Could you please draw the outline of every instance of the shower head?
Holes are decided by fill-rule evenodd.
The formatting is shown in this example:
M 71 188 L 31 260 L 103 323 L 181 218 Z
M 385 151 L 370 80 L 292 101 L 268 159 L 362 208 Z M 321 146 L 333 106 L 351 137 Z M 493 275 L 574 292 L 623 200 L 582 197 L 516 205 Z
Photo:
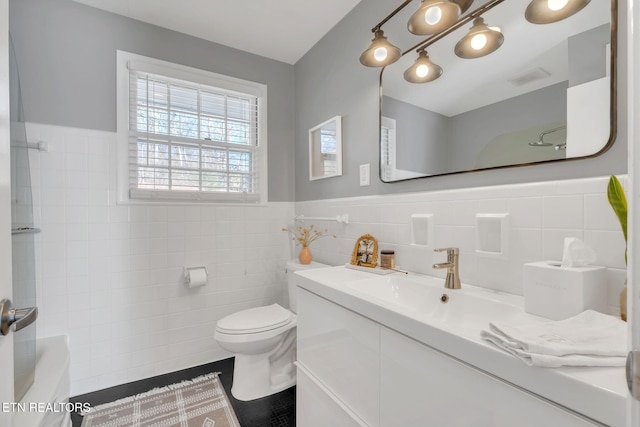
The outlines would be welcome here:
M 538 147 L 549 147 L 554 145 L 555 144 L 549 142 L 545 142 L 544 139 L 545 135 L 564 129 L 566 129 L 566 126 L 560 126 L 555 128 L 547 130 L 544 131 L 539 134 L 538 141 L 534 142 L 529 142 L 528 144 L 529 146 Z M 558 148 L 555 149 L 558 150 Z
M 539 141 L 533 142 L 529 142 L 528 144 L 529 146 L 538 147 L 546 147 L 554 145 L 551 143 L 545 142 L 541 139 L 537 140 Z

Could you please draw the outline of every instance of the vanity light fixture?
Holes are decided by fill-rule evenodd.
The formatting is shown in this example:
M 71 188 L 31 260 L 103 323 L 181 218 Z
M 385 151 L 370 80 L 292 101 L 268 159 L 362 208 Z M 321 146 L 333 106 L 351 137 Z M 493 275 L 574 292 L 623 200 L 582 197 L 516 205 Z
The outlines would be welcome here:
M 461 17 L 473 4 L 475 0 L 422 0 L 418 9 L 411 17 L 407 26 L 411 33 L 429 36 L 404 52 L 404 55 L 414 50 L 419 54 L 415 63 L 404 72 L 405 80 L 412 83 L 426 83 L 439 78 L 443 72 L 442 68 L 429 60 L 426 50 L 429 46 L 469 23 L 474 22 L 468 33 L 456 45 L 454 51 L 457 56 L 465 59 L 478 58 L 491 54 L 500 48 L 505 40 L 500 27 L 490 27 L 485 24 L 483 15 L 506 0 L 490 0 Z M 566 18 L 582 10 L 592 0 L 530 0 L 525 16 L 528 21 L 538 24 L 555 22 Z M 370 47 L 361 55 L 360 60 L 363 65 L 374 67 L 383 67 L 397 61 L 403 54 L 399 49 L 388 42 L 380 28 L 413 0 L 405 0 L 392 12 L 372 29 L 375 34 Z M 529 144 L 533 146 L 548 146 L 539 141 Z
M 474 0 L 450 0 L 453 2 L 459 5 L 460 7 L 461 13 L 463 13 L 467 11 L 470 7 L 473 4 Z
M 455 45 L 455 54 L 462 58 L 478 58 L 489 54 L 499 49 L 505 38 L 498 27 L 488 27 L 481 16 L 505 0 L 490 0 L 460 19 L 460 15 L 469 9 L 475 0 L 421 0 L 421 4 L 416 12 L 410 17 L 407 27 L 411 33 L 419 35 L 430 35 L 427 39 L 422 41 L 405 52 L 416 49 L 419 55 L 416 64 L 404 72 L 406 81 L 421 83 L 433 80 L 442 74 L 441 67 L 437 76 L 430 74 L 430 80 L 426 76 L 419 76 L 410 72 L 427 61 L 431 64 L 424 49 L 472 20 L 473 24 L 468 34 Z M 360 61 L 363 65 L 371 67 L 384 67 L 397 61 L 402 55 L 402 51 L 387 40 L 381 28 L 389 20 L 409 4 L 413 0 L 405 0 L 373 29 L 374 37 L 370 45 L 360 56 Z M 591 0 L 531 0 L 525 12 L 525 17 L 530 23 L 541 24 L 557 22 L 575 14 L 588 5 Z M 420 73 L 425 72 L 423 66 Z
M 370 67 L 382 67 L 394 63 L 400 58 L 402 53 L 400 49 L 389 42 L 380 28 L 374 30 L 374 37 L 369 47 L 361 54 L 360 59 L 361 64 Z
M 405 53 L 415 49 L 419 55 L 417 62 L 425 62 L 429 56 L 420 54 L 426 47 L 475 19 L 505 0 L 491 0 L 460 19 L 460 15 L 468 10 L 475 0 L 421 0 L 421 5 L 408 21 L 408 28 L 410 32 L 420 35 L 428 35 L 429 37 L 409 49 Z M 360 55 L 360 63 L 369 67 L 384 67 L 397 61 L 404 53 L 400 49 L 389 42 L 382 29 L 383 25 L 414 0 L 405 0 L 371 30 L 374 34 L 372 41 L 367 49 Z M 469 53 L 467 57 L 474 57 L 483 56 L 490 53 L 499 47 L 503 39 L 499 29 L 484 27 L 483 30 L 490 31 L 483 36 L 479 35 L 473 42 L 473 46 L 480 52 Z M 406 78 L 409 81 L 414 81 L 417 77 L 419 83 L 432 80 L 442 75 L 442 70 L 438 66 L 439 71 L 437 77 L 429 73 L 430 79 L 425 80 L 426 76 Z M 482 45 L 487 44 L 486 48 L 478 46 L 478 42 Z M 425 68 L 421 66 L 420 73 L 424 72 Z
M 418 51 L 418 57 L 412 66 L 407 69 L 404 73 L 404 79 L 411 83 L 425 83 L 433 81 L 440 77 L 444 70 L 439 66 L 431 61 L 427 53 L 423 48 Z
M 412 33 L 418 35 L 430 35 L 438 33 L 446 29 L 456 23 L 462 12 L 459 4 L 449 0 L 422 0 L 422 3 L 416 12 L 410 18 L 407 25 L 408 30 Z
M 475 19 L 469 33 L 460 40 L 456 45 L 454 51 L 457 56 L 462 58 L 469 59 L 482 57 L 494 52 L 501 46 L 504 40 L 503 35 L 498 27 L 488 27 L 485 23 L 483 18 L 480 17 Z
M 419 16 L 418 22 L 413 25 L 411 19 L 408 24 L 409 31 L 422 35 L 433 34 L 446 30 L 456 23 L 460 14 L 468 10 L 475 0 L 422 0 L 421 6 L 413 16 Z M 371 44 L 360 56 L 360 62 L 364 65 L 370 67 L 384 67 L 397 61 L 402 54 L 401 50 L 389 42 L 382 31 L 382 26 L 414 0 L 404 0 L 399 6 L 381 21 L 371 30 L 374 34 Z M 421 32 L 413 32 L 413 27 L 418 28 L 429 28 Z M 490 3 L 499 3 L 505 0 L 491 0 Z
M 532 0 L 525 12 L 525 18 L 530 22 L 536 24 L 545 24 L 557 22 L 567 18 L 573 15 L 581 10 L 589 4 L 591 0 Z

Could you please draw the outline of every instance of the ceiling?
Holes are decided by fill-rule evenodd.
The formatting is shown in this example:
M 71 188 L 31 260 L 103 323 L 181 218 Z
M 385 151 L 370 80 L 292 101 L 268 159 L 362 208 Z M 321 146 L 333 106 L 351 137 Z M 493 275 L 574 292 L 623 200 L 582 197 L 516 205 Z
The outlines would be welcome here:
M 231 47 L 291 64 L 294 64 L 352 9 L 361 1 L 359 0 L 168 0 L 73 0 L 84 4 Z

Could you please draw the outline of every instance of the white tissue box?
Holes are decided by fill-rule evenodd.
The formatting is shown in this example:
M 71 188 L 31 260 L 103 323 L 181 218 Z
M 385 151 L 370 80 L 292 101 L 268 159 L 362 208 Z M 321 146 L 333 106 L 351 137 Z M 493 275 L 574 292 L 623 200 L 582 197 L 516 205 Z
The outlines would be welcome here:
M 566 319 L 589 309 L 605 312 L 607 300 L 606 283 L 606 268 L 595 266 L 573 267 L 560 267 L 560 262 L 546 261 L 524 264 L 523 274 L 524 298 L 524 308 L 525 312 L 556 320 Z

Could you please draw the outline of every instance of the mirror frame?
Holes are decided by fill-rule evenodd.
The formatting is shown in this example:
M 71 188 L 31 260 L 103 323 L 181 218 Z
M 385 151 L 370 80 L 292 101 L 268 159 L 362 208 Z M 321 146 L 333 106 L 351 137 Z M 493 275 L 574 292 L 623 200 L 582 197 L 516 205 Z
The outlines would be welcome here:
M 603 154 L 611 148 L 617 136 L 617 75 L 618 69 L 617 65 L 618 59 L 618 0 L 610 0 L 611 6 L 610 43 L 611 47 L 610 56 L 610 131 L 609 139 L 603 147 L 597 152 L 589 155 L 569 158 L 538 161 L 473 169 L 469 169 L 437 174 L 387 181 L 383 179 L 381 146 L 382 142 L 382 125 L 383 89 L 382 80 L 386 66 L 380 70 L 379 79 L 378 137 L 378 171 L 381 182 L 385 184 L 390 184 L 420 179 L 492 170 L 536 165 L 543 164 L 594 158 Z M 417 45 L 402 52 L 402 56 L 412 53 L 418 45 L 427 48 L 450 33 L 451 28 L 427 38 Z M 476 10 L 484 8 L 488 11 L 502 2 L 497 3 L 490 7 L 486 7 L 493 1 L 489 1 L 473 11 L 469 11 L 459 22 Z
M 309 130 L 309 180 L 311 181 L 334 177 L 342 175 L 342 117 L 338 115 L 310 129 Z M 335 125 L 336 153 L 336 173 L 324 175 L 314 175 L 314 160 L 321 161 L 316 158 L 322 153 L 315 152 L 314 135 L 324 127 L 331 124 Z

